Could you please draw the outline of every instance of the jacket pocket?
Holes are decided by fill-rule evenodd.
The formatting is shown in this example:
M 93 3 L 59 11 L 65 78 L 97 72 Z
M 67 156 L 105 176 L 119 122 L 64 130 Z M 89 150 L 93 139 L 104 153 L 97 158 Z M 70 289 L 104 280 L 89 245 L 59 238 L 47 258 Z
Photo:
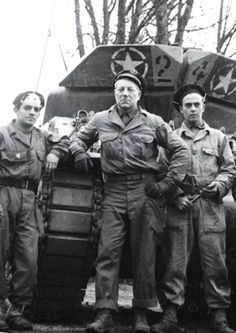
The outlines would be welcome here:
M 219 156 L 218 152 L 215 148 L 203 147 L 202 146 L 202 151 L 201 166 L 204 173 L 205 175 L 206 173 L 206 172 L 210 174 L 215 173 L 218 169 L 218 162 Z
M 157 144 L 155 148 L 154 145 L 154 137 L 150 135 L 146 134 L 142 134 L 136 135 L 133 134 L 130 139 L 131 141 L 130 149 L 132 150 L 131 153 L 136 156 L 144 160 L 149 160 L 151 157 L 156 156 L 157 158 L 158 153 Z
M 202 151 L 207 155 L 213 156 L 217 156 L 218 158 L 219 154 L 218 156 L 218 152 L 215 148 L 203 147 L 202 146 Z
M 28 151 L 2 151 L 1 154 L 1 160 L 6 162 L 10 164 L 14 164 L 22 162 L 28 161 L 30 157 Z
M 104 134 L 100 136 L 101 144 L 101 154 L 106 158 L 113 158 L 118 156 L 119 152 L 118 133 L 111 133 L 107 134 Z

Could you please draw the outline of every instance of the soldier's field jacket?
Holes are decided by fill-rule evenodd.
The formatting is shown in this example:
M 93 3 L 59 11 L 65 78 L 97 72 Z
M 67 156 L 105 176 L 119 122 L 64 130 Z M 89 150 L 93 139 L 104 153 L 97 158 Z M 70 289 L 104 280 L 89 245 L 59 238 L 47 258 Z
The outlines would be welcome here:
M 158 167 L 156 159 L 158 154 L 158 147 L 161 146 L 165 148 L 170 152 L 171 158 L 170 166 L 166 178 L 182 181 L 186 173 L 186 166 L 188 163 L 189 154 L 186 146 L 176 133 L 173 132 L 167 123 L 165 123 L 161 117 L 150 113 L 140 108 L 133 119 L 125 126 L 122 121 L 117 110 L 116 105 L 113 105 L 110 109 L 96 113 L 92 119 L 73 137 L 71 146 L 70 148 L 73 154 L 86 151 L 90 147 L 97 137 L 101 140 L 101 161 L 103 174 L 108 175 L 143 173 L 150 172 L 154 173 L 158 172 Z
M 213 180 L 217 182 L 220 198 L 224 197 L 233 184 L 236 174 L 234 161 L 228 141 L 225 135 L 219 130 L 209 127 L 209 125 L 204 122 L 203 126 L 195 136 L 193 134 L 183 122 L 182 126 L 175 131 L 185 142 L 189 149 L 191 158 L 188 163 L 187 170 L 187 179 L 193 177 L 198 185 L 204 187 L 211 183 Z
M 5 179 L 9 178 L 17 180 L 28 179 L 38 184 L 42 174 L 42 169 L 47 155 L 50 151 L 57 156 L 63 158 L 67 155 L 70 142 L 69 137 L 64 137 L 62 138 L 57 135 L 43 131 L 35 127 L 33 128 L 30 140 L 22 133 L 15 129 L 14 125 L 14 121 L 0 129 L 0 177 Z

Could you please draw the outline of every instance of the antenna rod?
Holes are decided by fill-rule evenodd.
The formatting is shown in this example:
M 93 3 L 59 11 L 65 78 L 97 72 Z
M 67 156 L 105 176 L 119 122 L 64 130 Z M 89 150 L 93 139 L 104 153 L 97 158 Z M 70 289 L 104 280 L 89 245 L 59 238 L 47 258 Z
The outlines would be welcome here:
M 60 52 L 62 59 L 66 72 L 68 72 L 68 69 L 64 55 L 60 44 L 58 44 Z
M 39 72 L 38 79 L 36 86 L 36 91 L 38 90 L 39 84 L 41 77 L 42 72 L 45 58 L 46 54 L 47 47 L 48 43 L 48 40 L 51 34 L 51 25 L 55 8 L 56 2 L 58 0 L 54 0 L 53 4 L 50 18 L 49 23 L 49 25 L 46 38 L 45 45 L 44 47 L 42 59 Z

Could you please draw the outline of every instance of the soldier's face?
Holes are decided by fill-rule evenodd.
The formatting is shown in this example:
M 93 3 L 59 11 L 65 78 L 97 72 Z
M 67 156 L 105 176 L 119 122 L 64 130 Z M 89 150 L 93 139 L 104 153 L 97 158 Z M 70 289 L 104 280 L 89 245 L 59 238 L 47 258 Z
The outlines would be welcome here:
M 15 110 L 17 117 L 17 121 L 23 126 L 29 126 L 29 127 L 34 125 L 40 114 L 41 106 L 41 102 L 39 98 L 36 94 L 32 94 L 28 96 L 22 101 L 20 108 Z
M 204 100 L 202 96 L 197 93 L 194 92 L 189 94 L 184 97 L 182 101 L 182 105 L 180 108 L 180 110 L 183 115 L 185 120 L 191 123 L 195 123 L 202 122 L 202 115 L 203 113 L 205 108 L 204 104 Z
M 125 79 L 119 79 L 115 84 L 115 97 L 117 105 L 123 109 L 131 109 L 137 106 L 137 104 L 141 97 L 141 91 L 137 85 L 133 82 L 129 80 Z

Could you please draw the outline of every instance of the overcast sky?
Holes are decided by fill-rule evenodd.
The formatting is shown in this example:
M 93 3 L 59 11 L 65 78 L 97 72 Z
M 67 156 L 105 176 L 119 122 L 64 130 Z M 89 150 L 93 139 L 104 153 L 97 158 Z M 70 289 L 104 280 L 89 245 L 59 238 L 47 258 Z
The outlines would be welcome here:
M 0 81 L 1 94 L 0 103 L 0 126 L 5 124 L 13 117 L 12 106 L 12 101 L 17 94 L 26 90 L 37 90 L 46 96 L 67 74 L 60 51 L 63 52 L 69 71 L 78 63 L 79 59 L 78 52 L 75 52 L 76 48 L 75 22 L 74 13 L 74 0 L 0 0 L 0 38 L 1 42 Z M 220 0 L 195 0 L 195 6 L 204 3 L 205 13 L 203 17 L 199 18 L 200 10 L 195 7 L 193 14 L 203 21 L 201 26 L 205 26 L 217 20 Z M 214 51 L 214 36 L 205 32 L 204 34 L 196 34 L 193 41 L 186 40 L 186 47 L 201 47 L 205 50 Z M 48 34 L 50 26 L 50 37 L 47 38 Z
M 0 0 L 0 38 L 1 42 L 0 69 L 0 82 L 1 94 L 0 105 L 1 109 L 0 114 L 0 126 L 9 121 L 13 117 L 12 106 L 12 101 L 17 94 L 26 90 L 37 90 L 45 95 L 56 86 L 59 82 L 66 74 L 65 68 L 60 51 L 60 47 L 66 54 L 66 50 L 72 46 L 76 47 L 76 42 L 74 16 L 74 0 L 69 0 Z M 50 37 L 47 39 L 49 26 L 51 26 Z M 43 66 L 41 71 L 42 61 Z

